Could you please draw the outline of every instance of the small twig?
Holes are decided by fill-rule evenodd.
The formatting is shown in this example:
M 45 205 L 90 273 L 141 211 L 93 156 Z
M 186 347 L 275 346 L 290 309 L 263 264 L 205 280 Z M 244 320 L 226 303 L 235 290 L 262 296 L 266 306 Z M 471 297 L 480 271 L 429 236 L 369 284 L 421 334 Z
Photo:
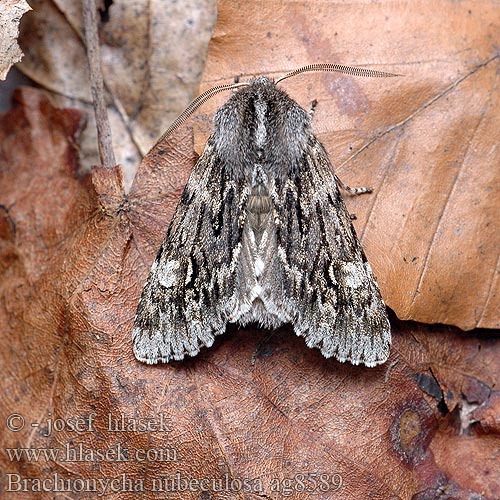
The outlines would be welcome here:
M 90 75 L 91 91 L 98 135 L 98 144 L 101 163 L 105 168 L 110 168 L 115 167 L 116 163 L 112 145 L 111 131 L 108 118 L 106 104 L 104 96 L 104 88 L 101 64 L 101 56 L 97 30 L 97 21 L 95 0 L 83 0 L 82 3 L 85 35 Z

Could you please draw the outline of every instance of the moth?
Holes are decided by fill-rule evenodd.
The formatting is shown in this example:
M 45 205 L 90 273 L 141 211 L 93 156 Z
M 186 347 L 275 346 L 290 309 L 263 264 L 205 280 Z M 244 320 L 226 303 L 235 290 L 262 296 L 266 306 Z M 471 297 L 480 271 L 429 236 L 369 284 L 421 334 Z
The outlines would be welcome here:
M 391 341 L 390 324 L 380 291 L 356 234 L 339 189 L 343 188 L 352 194 L 368 192 L 368 188 L 353 189 L 343 185 L 335 174 L 325 149 L 313 133 L 310 114 L 278 87 L 279 81 L 305 71 L 335 71 L 360 76 L 386 77 L 394 74 L 338 65 L 320 64 L 301 68 L 277 80 L 260 77 L 245 83 L 215 87 L 196 99 L 161 138 L 166 136 L 211 95 L 235 87 L 239 88 L 215 114 L 213 131 L 187 182 L 163 243 L 153 264 L 138 305 L 133 332 L 134 353 L 138 360 L 150 364 L 184 359 L 185 355 L 195 356 L 202 346 L 211 346 L 216 336 L 224 333 L 227 323 L 255 324 L 272 330 L 286 323 L 292 324 L 296 334 L 303 337 L 309 347 L 317 347 L 325 357 L 372 367 L 387 360 Z

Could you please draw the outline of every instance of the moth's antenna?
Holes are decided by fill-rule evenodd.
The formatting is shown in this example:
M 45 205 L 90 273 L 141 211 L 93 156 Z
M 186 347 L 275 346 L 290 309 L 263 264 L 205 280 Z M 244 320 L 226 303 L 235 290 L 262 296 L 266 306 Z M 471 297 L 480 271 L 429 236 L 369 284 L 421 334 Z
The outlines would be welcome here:
M 174 121 L 161 136 L 156 143 L 155 146 L 161 142 L 176 129 L 197 109 L 205 102 L 213 96 L 222 91 L 233 89 L 238 87 L 251 85 L 247 82 L 240 82 L 242 83 L 237 83 L 221 85 L 216 86 L 204 92 L 194 99 L 188 106 Z
M 338 72 L 354 76 L 373 77 L 394 77 L 402 75 L 355 67 L 345 66 L 337 64 L 324 64 L 320 63 L 305 66 L 297 69 L 276 80 L 276 84 L 286 79 L 305 72 L 324 71 L 329 71 Z M 193 100 L 188 106 L 173 122 L 156 142 L 155 146 L 162 141 L 176 129 L 197 109 L 210 98 L 222 91 L 229 90 L 243 86 L 249 86 L 250 82 L 240 82 L 236 83 L 216 86 L 206 91 Z
M 276 84 L 286 79 L 297 75 L 304 72 L 325 71 L 338 72 L 354 76 L 371 77 L 392 77 L 401 76 L 401 75 L 390 73 L 367 69 L 336 64 L 327 64 L 320 63 L 316 64 L 313 64 L 302 67 L 291 72 L 276 80 Z

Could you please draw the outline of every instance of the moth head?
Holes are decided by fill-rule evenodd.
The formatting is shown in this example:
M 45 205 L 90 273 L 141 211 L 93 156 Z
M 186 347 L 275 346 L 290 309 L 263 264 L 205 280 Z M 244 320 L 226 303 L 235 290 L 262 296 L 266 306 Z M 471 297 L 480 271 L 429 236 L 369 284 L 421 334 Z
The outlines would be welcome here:
M 223 164 L 228 165 L 234 176 L 239 178 L 252 175 L 254 165 L 260 164 L 265 171 L 273 171 L 273 177 L 288 175 L 289 171 L 295 169 L 305 153 L 311 130 L 309 114 L 270 79 L 266 77 L 259 77 L 250 81 L 249 85 L 238 90 L 216 113 L 214 119 L 214 132 L 212 138 L 216 152 Z

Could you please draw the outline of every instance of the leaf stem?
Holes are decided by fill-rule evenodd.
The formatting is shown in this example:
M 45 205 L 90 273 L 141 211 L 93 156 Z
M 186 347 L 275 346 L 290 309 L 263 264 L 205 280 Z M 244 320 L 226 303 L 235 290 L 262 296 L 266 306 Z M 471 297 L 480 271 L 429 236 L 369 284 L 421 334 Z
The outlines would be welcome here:
M 101 55 L 97 29 L 97 21 L 95 0 L 82 0 L 84 27 L 90 76 L 91 90 L 92 97 L 97 129 L 99 152 L 101 163 L 105 168 L 113 168 L 116 164 L 115 157 L 113 152 L 111 131 L 108 118 L 105 99 L 103 79 L 101 63 Z

